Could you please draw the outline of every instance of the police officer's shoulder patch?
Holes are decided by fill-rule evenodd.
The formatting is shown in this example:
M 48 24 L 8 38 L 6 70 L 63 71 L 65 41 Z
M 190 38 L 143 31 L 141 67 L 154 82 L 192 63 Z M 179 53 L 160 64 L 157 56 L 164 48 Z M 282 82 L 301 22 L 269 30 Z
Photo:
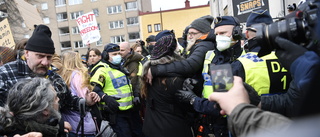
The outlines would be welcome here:
M 99 82 L 104 83 L 105 79 L 105 76 L 101 74 L 99 76 L 99 80 L 98 78 Z

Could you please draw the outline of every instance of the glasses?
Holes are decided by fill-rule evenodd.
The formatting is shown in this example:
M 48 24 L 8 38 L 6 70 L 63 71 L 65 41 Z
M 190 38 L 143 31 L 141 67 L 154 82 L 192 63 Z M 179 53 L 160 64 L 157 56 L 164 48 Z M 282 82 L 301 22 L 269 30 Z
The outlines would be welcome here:
M 201 32 L 195 33 L 196 32 L 191 32 L 187 34 L 190 36 L 194 36 L 200 33 Z

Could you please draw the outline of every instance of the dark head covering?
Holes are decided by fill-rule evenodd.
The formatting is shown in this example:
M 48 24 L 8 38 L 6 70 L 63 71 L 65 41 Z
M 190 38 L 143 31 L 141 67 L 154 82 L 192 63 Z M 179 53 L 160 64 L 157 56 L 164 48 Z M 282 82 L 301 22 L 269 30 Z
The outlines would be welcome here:
M 119 45 L 111 43 L 110 43 L 106 45 L 104 49 L 104 51 L 108 53 L 111 52 L 119 51 L 120 49 Z
M 51 38 L 52 33 L 51 32 L 48 26 L 44 25 L 37 25 L 32 35 L 28 41 L 25 49 L 31 51 L 37 52 L 50 54 L 54 54 L 55 53 L 55 49 L 54 44 Z
M 156 35 L 156 40 L 157 40 L 151 53 L 151 59 L 153 60 L 158 59 L 166 55 L 173 55 L 175 48 L 176 50 L 177 42 L 175 38 L 175 35 L 172 29 L 171 31 L 168 30 L 164 30 Z
M 261 10 L 253 11 L 249 16 L 247 19 L 246 27 L 249 27 L 254 24 L 262 23 L 269 24 L 273 23 L 273 22 L 272 18 L 267 9 L 265 10 Z
M 211 24 L 212 24 L 214 18 L 212 16 L 208 15 L 204 16 L 203 16 L 193 21 L 189 26 L 189 28 L 193 28 L 203 33 L 207 33 L 209 32 L 211 28 Z
M 229 25 L 240 26 L 240 22 L 238 18 L 231 16 L 222 16 L 220 17 L 216 17 L 215 19 L 215 23 L 214 21 L 215 25 L 214 28 L 225 25 Z
M 152 35 L 148 36 L 148 38 L 146 40 L 147 43 L 154 42 L 156 42 L 155 37 L 155 35 Z

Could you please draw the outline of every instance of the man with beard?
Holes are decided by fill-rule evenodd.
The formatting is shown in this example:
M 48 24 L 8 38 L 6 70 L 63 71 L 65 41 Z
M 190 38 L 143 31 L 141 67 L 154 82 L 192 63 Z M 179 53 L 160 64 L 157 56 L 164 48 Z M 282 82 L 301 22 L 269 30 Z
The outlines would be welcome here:
M 57 97 L 57 93 L 52 86 L 49 80 L 42 78 L 37 77 L 37 78 L 23 80 L 17 83 L 9 90 L 8 95 L 7 101 L 4 107 L 0 107 L 0 134 L 3 135 L 12 136 L 16 134 L 24 134 L 30 132 L 38 132 L 42 133 L 46 137 L 56 137 L 58 134 L 59 127 L 58 123 L 61 118 L 61 114 L 59 112 L 59 98 Z
M 60 99 L 60 111 L 63 111 L 67 109 L 78 110 L 79 102 L 81 98 L 72 95 L 69 89 L 60 75 L 57 74 L 55 68 L 51 66 L 52 60 L 53 55 L 55 52 L 54 44 L 51 38 L 52 34 L 48 26 L 43 25 L 38 25 L 35 29 L 32 36 L 31 36 L 26 45 L 25 51 L 24 58 L 20 58 L 15 61 L 6 64 L 0 67 L 0 106 L 3 106 L 6 101 L 8 92 L 11 87 L 19 81 L 25 79 L 30 79 L 36 77 L 44 77 L 50 80 L 57 93 L 57 94 Z M 100 100 L 97 94 L 91 91 L 88 97 L 92 98 L 95 103 Z M 60 127 L 60 133 L 64 133 L 64 125 L 63 120 L 61 120 Z M 87 99 L 87 104 L 93 103 L 88 101 L 91 99 Z M 69 124 L 66 125 L 70 126 Z

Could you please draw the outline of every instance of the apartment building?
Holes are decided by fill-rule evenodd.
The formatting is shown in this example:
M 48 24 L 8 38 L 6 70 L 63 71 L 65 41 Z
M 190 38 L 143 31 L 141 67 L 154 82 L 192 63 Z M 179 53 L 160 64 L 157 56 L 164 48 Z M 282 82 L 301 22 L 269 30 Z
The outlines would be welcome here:
M 52 37 L 54 41 L 57 55 L 66 50 L 78 51 L 81 54 L 86 54 L 88 47 L 100 49 L 102 52 L 104 45 L 111 43 L 118 43 L 126 41 L 132 43 L 133 43 L 138 39 L 140 39 L 140 26 L 139 15 L 139 11 L 147 12 L 151 10 L 151 0 L 28 0 L 28 2 L 37 7 L 39 11 L 44 24 L 48 25 L 50 27 L 53 34 Z M 91 11 L 95 14 L 98 25 L 100 32 L 101 38 L 99 41 L 89 44 L 83 43 L 76 22 L 76 18 Z

